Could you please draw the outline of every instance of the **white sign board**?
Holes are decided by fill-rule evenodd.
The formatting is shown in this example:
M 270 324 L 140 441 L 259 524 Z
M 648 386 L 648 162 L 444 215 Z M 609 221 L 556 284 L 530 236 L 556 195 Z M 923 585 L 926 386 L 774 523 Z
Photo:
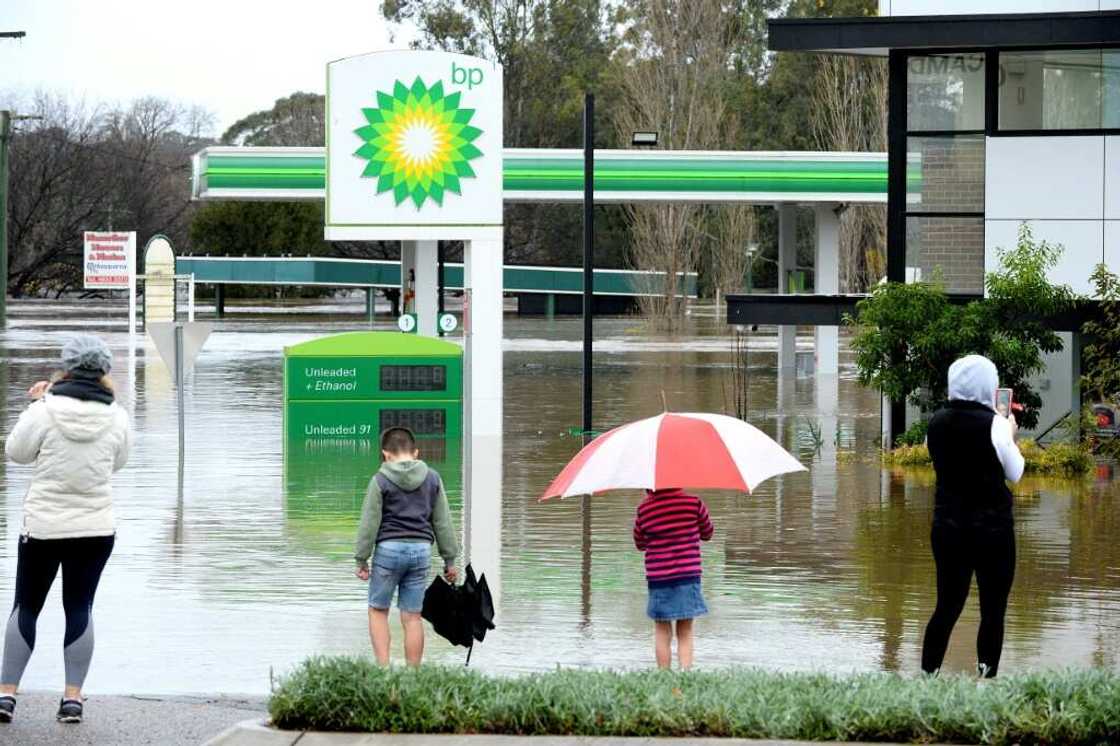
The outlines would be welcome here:
M 119 232 L 87 231 L 83 235 L 84 245 L 84 288 L 88 290 L 93 289 L 130 289 L 135 274 L 136 232 Z
M 190 373 L 198 356 L 214 325 L 206 322 L 190 322 L 177 324 L 173 322 L 153 322 L 146 325 L 149 334 L 155 344 L 160 356 L 172 373 L 173 379 L 179 361 L 176 357 L 175 330 L 176 325 L 183 327 L 182 369 L 184 374 Z
M 327 161 L 325 237 L 329 240 L 490 240 L 499 235 L 503 220 L 502 169 L 503 89 L 502 68 L 494 63 L 467 55 L 425 51 L 394 51 L 369 54 L 330 62 L 327 68 Z

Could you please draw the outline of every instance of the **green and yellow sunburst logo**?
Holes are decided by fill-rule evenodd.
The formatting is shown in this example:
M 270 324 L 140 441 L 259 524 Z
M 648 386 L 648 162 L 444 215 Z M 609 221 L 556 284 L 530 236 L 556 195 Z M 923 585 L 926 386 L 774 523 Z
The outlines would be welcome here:
M 460 108 L 460 92 L 445 96 L 442 82 L 438 81 L 429 88 L 419 76 L 409 88 L 396 80 L 392 95 L 376 91 L 377 107 L 361 109 L 369 125 L 354 130 L 363 143 L 354 154 L 369 161 L 362 173 L 362 177 L 377 178 L 376 194 L 392 191 L 397 206 L 409 198 L 420 209 L 429 198 L 441 206 L 446 192 L 461 195 L 461 179 L 476 177 L 469 161 L 483 154 L 473 143 L 483 131 L 470 125 L 475 110 Z

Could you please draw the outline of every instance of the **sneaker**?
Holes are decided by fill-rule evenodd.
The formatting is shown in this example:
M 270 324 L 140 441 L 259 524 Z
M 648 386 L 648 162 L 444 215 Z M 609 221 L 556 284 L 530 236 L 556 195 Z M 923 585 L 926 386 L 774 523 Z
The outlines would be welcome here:
M 15 697 L 8 695 L 4 695 L 0 697 L 0 723 L 8 723 L 13 720 L 16 703 Z
M 82 720 L 83 706 L 81 701 L 72 699 L 61 699 L 57 717 L 59 723 L 80 723 Z

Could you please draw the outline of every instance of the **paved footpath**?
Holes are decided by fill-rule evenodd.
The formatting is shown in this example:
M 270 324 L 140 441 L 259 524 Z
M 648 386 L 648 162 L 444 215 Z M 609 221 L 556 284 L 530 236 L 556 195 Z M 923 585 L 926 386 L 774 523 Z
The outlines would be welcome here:
M 263 727 L 260 723 L 242 722 L 211 741 L 206 746 L 873 746 L 869 744 L 825 744 L 794 741 L 682 738 L 678 739 L 558 736 L 530 737 L 483 735 L 428 735 L 329 733 L 289 731 L 278 731 Z M 889 744 L 875 744 L 874 746 L 892 746 Z
M 179 696 L 108 696 L 91 695 L 85 703 L 85 721 L 78 725 L 63 725 L 55 721 L 59 695 L 33 692 L 19 695 L 15 721 L 10 724 L 0 724 L 0 744 L 67 746 L 76 745 L 136 746 L 141 745 L 196 746 L 218 735 L 235 723 L 249 719 L 264 719 L 266 710 L 263 698 Z

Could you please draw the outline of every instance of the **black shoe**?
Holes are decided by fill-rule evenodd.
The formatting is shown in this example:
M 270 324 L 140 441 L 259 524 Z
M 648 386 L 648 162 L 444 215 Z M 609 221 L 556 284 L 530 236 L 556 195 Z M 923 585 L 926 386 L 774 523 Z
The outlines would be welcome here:
M 82 720 L 83 706 L 81 701 L 72 699 L 61 699 L 57 717 L 59 723 L 80 723 Z
M 0 696 L 0 723 L 8 723 L 12 721 L 14 717 L 14 712 L 16 705 L 16 701 L 15 697 L 8 695 Z

